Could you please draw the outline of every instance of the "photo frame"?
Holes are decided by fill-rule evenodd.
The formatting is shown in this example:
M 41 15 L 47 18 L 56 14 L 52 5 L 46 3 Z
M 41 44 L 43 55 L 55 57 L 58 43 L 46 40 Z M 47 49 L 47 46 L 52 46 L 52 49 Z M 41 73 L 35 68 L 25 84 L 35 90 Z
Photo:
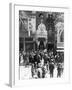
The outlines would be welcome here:
M 68 30 L 69 24 L 69 8 L 65 7 L 55 7 L 41 6 L 37 6 L 18 4 L 10 3 L 9 8 L 10 18 L 9 16 L 10 23 L 9 21 L 10 39 L 10 64 L 9 62 L 10 67 L 9 74 L 10 74 L 9 81 L 11 87 L 16 86 L 30 86 L 34 85 L 33 86 L 42 85 L 55 84 L 60 83 L 64 84 L 62 83 L 69 83 L 70 79 L 70 75 L 69 72 L 70 74 L 69 57 L 69 28 Z M 41 50 L 42 48 L 43 47 L 39 44 L 41 44 L 40 40 L 44 37 L 46 40 L 46 42 L 44 42 L 45 40 L 43 41 L 45 46 L 47 42 L 48 42 L 46 38 L 47 37 L 46 35 L 50 36 L 48 37 L 49 42 L 48 45 L 49 49 L 51 46 L 52 48 L 51 43 L 56 43 L 57 47 L 56 51 L 59 52 L 63 52 L 64 54 L 64 74 L 63 78 L 49 78 L 30 79 L 26 78 L 28 79 L 23 79 L 22 74 L 20 73 L 22 69 L 20 68 L 19 57 L 19 53 L 23 46 L 24 51 L 28 51 L 29 49 L 29 53 L 31 49 L 36 50 L 35 46 L 33 44 L 32 40 L 33 40 L 39 45 L 40 45 Z M 49 30 L 48 34 L 43 31 L 43 30 L 39 32 L 38 33 L 35 31 L 41 29 L 39 25 L 40 24 L 37 24 L 40 22 L 36 20 L 40 20 L 39 19 L 39 17 L 43 18 L 48 17 L 45 15 L 49 15 L 48 14 L 57 16 L 54 18 L 57 19 L 57 20 L 54 21 L 55 25 L 55 31 L 56 29 L 60 31 L 55 32 L 59 34 L 56 34 L 57 41 L 56 42 L 52 42 L 54 41 L 53 39 L 53 35 L 55 36 L 54 32 L 53 34 L 52 31 L 53 30 Z M 54 29 L 53 24 L 53 23 L 50 24 L 50 20 L 49 19 L 49 23 L 50 25 L 47 27 L 50 29 Z M 23 45 L 22 47 L 22 43 L 25 39 L 26 42 Z M 61 35 L 61 38 L 58 39 L 58 36 Z M 44 25 L 42 28 L 42 30 L 44 26 L 44 28 L 45 29 L 47 29 Z M 26 36 L 23 40 L 22 37 L 24 36 Z M 63 34 L 61 30 L 64 29 Z M 23 15 L 26 17 L 22 18 L 22 16 Z M 34 34 L 35 36 L 35 38 L 31 38 L 33 37 Z M 38 19 L 36 15 L 39 15 Z M 60 22 L 56 21 L 60 19 Z M 21 72 L 25 73 L 24 70 Z M 59 17 L 56 15 L 60 15 L 60 16 Z M 29 38 L 27 38 L 27 35 L 28 35 Z M 50 35 L 52 34 L 52 38 Z M 39 50 L 38 46 L 37 49 Z M 61 21 L 61 17 L 62 17 L 62 19 Z M 23 31 L 24 29 L 26 31 Z M 29 69 L 28 73 L 30 71 Z M 27 14 L 24 13 L 26 12 Z M 28 75 L 27 73 L 26 76 Z M 44 17 L 43 15 L 44 13 Z M 35 22 L 38 22 L 38 23 L 37 23 Z M 22 31 L 20 31 L 21 29 Z M 30 15 L 32 16 L 29 16 Z M 61 15 L 62 15 L 64 16 L 62 16 Z M 62 22 L 64 23 L 61 23 Z M 48 23 L 47 24 L 48 26 Z M 22 25 L 24 26 L 21 26 Z M 24 77 L 24 74 L 23 75 Z

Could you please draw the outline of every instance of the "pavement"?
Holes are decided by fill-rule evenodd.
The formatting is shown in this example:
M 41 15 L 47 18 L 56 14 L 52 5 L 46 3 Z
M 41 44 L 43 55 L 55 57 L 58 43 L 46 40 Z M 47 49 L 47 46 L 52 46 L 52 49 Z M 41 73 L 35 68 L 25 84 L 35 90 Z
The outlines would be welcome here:
M 31 70 L 31 66 L 26 66 L 28 67 L 22 66 L 20 66 L 20 80 L 29 79 L 34 79 L 32 77 Z M 55 67 L 54 72 L 53 76 L 54 74 L 53 78 L 57 78 L 57 68 Z M 50 76 L 49 71 L 48 71 L 45 76 L 46 78 L 50 78 Z M 64 75 L 60 76 L 63 77 L 63 76 Z

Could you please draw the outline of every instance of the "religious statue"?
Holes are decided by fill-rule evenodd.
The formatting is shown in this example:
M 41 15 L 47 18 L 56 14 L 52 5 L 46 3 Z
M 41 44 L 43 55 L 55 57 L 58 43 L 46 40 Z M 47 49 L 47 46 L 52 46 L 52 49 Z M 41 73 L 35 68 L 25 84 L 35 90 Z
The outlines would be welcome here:
M 41 19 L 41 22 L 38 26 L 38 30 L 41 31 L 46 31 L 46 27 L 43 23 L 43 19 Z
M 37 33 L 36 31 L 37 35 L 36 33 L 37 37 L 43 37 L 47 39 L 47 32 L 45 24 L 43 23 L 43 19 L 41 19 L 41 22 L 38 26 Z
M 47 39 L 47 32 L 45 24 L 43 22 L 43 16 L 41 14 L 40 23 L 38 26 L 36 33 L 37 43 L 39 47 L 39 49 L 44 49 L 45 45 L 46 47 Z M 37 39 L 41 38 L 40 39 L 40 40 Z M 45 40 L 44 41 L 44 39 L 45 39 Z
M 55 20 L 52 14 L 48 14 L 48 19 L 47 17 L 46 24 L 47 30 L 50 30 L 50 27 L 53 31 L 54 29 L 54 22 Z

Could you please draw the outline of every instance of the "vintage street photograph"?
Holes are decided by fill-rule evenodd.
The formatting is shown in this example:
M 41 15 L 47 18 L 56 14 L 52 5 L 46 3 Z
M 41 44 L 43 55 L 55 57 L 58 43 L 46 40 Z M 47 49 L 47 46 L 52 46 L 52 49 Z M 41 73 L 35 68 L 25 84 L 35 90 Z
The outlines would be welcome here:
M 63 78 L 64 74 L 64 12 L 55 12 L 34 11 L 19 10 L 19 68 L 20 80 L 29 79 L 35 79 L 52 78 Z

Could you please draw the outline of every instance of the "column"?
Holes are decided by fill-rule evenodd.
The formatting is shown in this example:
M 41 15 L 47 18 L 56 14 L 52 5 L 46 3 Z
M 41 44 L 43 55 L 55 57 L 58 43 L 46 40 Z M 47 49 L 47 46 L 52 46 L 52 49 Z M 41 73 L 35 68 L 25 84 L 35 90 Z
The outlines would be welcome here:
M 35 52 L 35 41 L 33 44 L 34 47 L 33 48 Z
M 25 50 L 25 36 L 24 38 L 24 52 Z

